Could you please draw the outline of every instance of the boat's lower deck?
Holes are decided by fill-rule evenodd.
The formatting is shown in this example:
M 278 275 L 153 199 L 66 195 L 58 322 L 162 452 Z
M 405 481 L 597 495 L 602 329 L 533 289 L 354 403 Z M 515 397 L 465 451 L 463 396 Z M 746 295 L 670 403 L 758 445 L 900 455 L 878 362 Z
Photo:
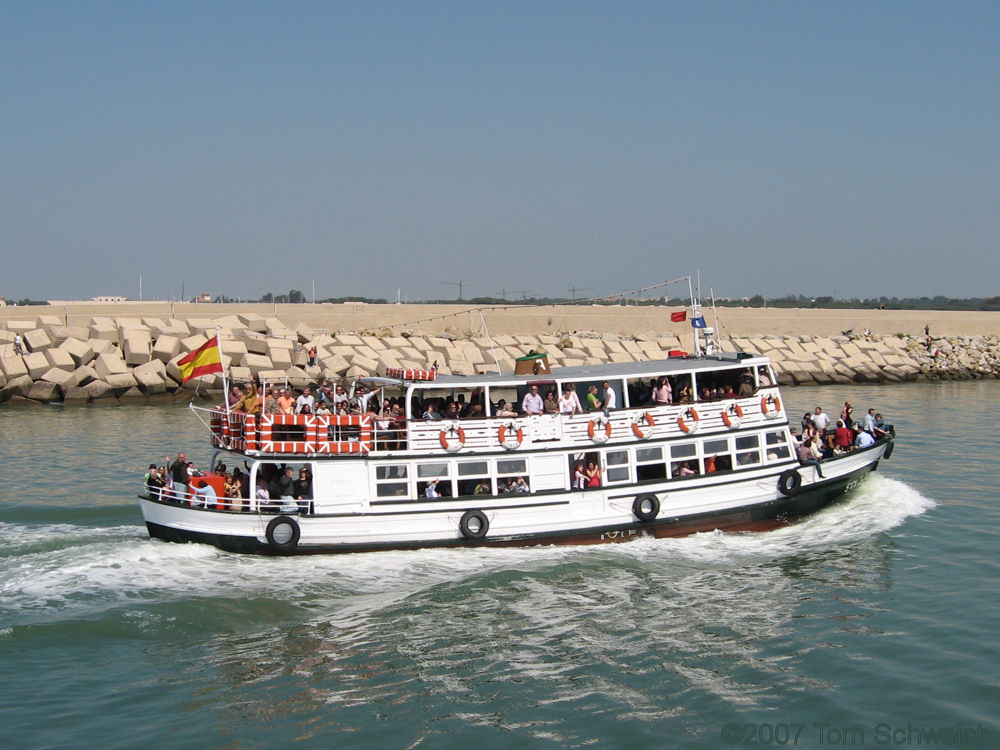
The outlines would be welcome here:
M 242 513 L 207 509 L 145 497 L 140 501 L 150 536 L 167 541 L 207 543 L 232 552 L 267 554 L 306 554 L 465 546 L 527 546 L 541 544 L 590 544 L 624 541 L 641 537 L 673 537 L 708 531 L 760 531 L 774 528 L 821 509 L 857 485 L 864 476 L 877 467 L 879 459 L 892 448 L 889 440 L 867 449 L 823 462 L 821 478 L 816 466 L 790 466 L 778 474 L 774 472 L 686 488 L 651 486 L 524 496 L 476 498 L 418 509 L 408 506 L 383 506 L 365 511 L 321 514 L 268 512 Z

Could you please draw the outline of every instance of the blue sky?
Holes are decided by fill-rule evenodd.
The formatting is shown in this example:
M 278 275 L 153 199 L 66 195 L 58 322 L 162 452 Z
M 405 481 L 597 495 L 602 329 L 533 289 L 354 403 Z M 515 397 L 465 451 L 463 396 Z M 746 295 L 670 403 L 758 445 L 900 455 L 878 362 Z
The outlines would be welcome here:
M 292 3 L 0 2 L 0 244 L 5 260 L 0 295 L 68 299 L 121 294 L 154 300 L 201 292 L 248 297 L 297 289 L 322 297 L 360 295 L 415 300 L 456 297 L 459 280 L 465 297 L 614 293 L 697 272 L 716 295 L 989 296 L 998 294 L 1000 219 L 1000 4 L 983 2 L 699 2 L 298 2 Z

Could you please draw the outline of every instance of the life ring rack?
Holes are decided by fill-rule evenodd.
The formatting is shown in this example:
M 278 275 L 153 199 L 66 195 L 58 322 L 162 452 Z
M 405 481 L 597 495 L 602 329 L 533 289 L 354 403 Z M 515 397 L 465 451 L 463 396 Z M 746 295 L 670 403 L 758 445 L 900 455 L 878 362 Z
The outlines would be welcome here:
M 522 427 L 512 420 L 500 424 L 497 435 L 500 445 L 508 450 L 515 450 L 521 447 L 524 439 L 524 431 Z

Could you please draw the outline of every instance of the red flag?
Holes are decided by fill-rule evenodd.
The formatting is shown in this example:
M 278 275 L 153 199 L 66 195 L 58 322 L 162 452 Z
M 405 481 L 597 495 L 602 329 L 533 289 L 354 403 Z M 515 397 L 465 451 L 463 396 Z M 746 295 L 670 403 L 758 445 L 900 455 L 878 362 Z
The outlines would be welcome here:
M 686 311 L 681 311 L 679 312 L 672 312 L 670 318 L 671 322 L 682 322 L 686 320 Z
M 207 342 L 178 361 L 178 366 L 182 374 L 182 383 L 194 377 L 215 373 L 223 373 L 223 368 L 217 338 L 213 336 Z

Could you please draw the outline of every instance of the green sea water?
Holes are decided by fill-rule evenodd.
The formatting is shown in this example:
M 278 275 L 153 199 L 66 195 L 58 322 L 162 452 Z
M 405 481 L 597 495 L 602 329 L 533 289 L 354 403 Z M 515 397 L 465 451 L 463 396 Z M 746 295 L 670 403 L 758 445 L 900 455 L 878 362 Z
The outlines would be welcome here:
M 792 417 L 820 404 L 834 416 L 848 397 L 859 413 L 874 405 L 896 426 L 898 441 L 892 458 L 843 501 L 797 525 L 762 534 L 712 535 L 599 547 L 395 552 L 332 557 L 272 559 L 230 555 L 208 547 L 154 542 L 147 537 L 135 499 L 146 465 L 182 450 L 203 464 L 209 459 L 204 427 L 184 407 L 0 407 L 0 748 L 467 748 L 645 748 L 791 745 L 803 747 L 1000 746 L 1000 514 L 997 509 L 998 438 L 989 416 L 1000 403 L 1000 382 L 791 389 L 784 394 Z

